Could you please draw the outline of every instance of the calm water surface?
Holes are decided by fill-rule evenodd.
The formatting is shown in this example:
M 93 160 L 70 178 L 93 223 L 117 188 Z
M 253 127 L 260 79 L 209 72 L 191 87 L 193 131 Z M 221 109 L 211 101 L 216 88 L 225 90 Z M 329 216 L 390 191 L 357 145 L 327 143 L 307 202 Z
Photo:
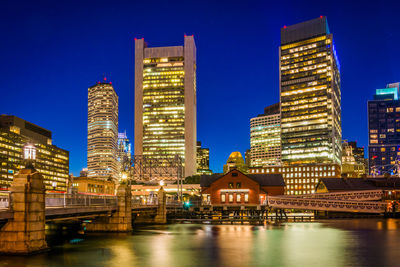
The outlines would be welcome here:
M 58 245 L 53 245 L 52 250 L 48 253 L 26 257 L 8 257 L 0 256 L 0 266 L 116 266 L 120 267 L 137 266 L 177 267 L 182 266 L 318 266 L 326 267 L 335 266 L 400 266 L 400 220 L 358 219 L 356 220 L 339 220 L 308 223 L 286 223 L 279 225 L 256 226 L 240 225 L 174 225 L 143 227 L 138 228 L 131 234 L 95 234 L 85 235 L 83 241 L 76 244 L 70 244 L 67 240 L 63 242 L 58 239 Z

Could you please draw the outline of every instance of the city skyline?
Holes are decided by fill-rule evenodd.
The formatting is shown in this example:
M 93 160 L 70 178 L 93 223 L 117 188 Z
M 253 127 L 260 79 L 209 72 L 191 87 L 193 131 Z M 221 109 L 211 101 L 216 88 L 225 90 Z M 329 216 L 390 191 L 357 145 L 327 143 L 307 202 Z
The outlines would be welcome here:
M 159 34 L 143 25 L 134 26 L 144 30 L 128 32 L 127 28 L 117 34 L 120 38 L 116 44 L 93 42 L 94 52 L 87 56 L 92 59 L 98 59 L 99 65 L 91 69 L 83 76 L 80 71 L 75 69 L 76 63 L 66 60 L 65 55 L 83 54 L 86 50 L 73 42 L 73 46 L 62 53 L 57 50 L 63 47 L 55 41 L 46 52 L 64 59 L 67 63 L 63 68 L 63 74 L 53 77 L 49 65 L 61 68 L 49 58 L 36 70 L 31 70 L 28 64 L 20 66 L 25 61 L 17 56 L 12 62 L 9 56 L 4 57 L 11 62 L 9 70 L 1 69 L 6 76 L 4 87 L 10 98 L 22 97 L 34 91 L 33 103 L 21 108 L 14 105 L 6 98 L 1 101 L 2 113 L 16 115 L 49 129 L 57 135 L 54 143 L 70 151 L 71 170 L 76 176 L 81 168 L 86 167 L 85 140 L 86 135 L 84 113 L 86 100 L 84 93 L 87 87 L 100 78 L 103 72 L 117 86 L 117 93 L 121 98 L 121 129 L 127 129 L 128 136 L 133 142 L 133 37 L 147 38 L 152 45 L 174 45 L 180 43 L 184 33 L 194 34 L 196 39 L 199 65 L 198 92 L 198 140 L 202 140 L 204 145 L 210 148 L 210 166 L 213 171 L 220 172 L 227 157 L 233 151 L 244 151 L 250 147 L 248 123 L 249 118 L 256 116 L 266 106 L 279 100 L 278 63 L 279 29 L 285 25 L 290 25 L 317 17 L 322 13 L 328 17 L 341 60 L 343 81 L 342 89 L 343 125 L 343 139 L 357 140 L 361 146 L 367 146 L 367 117 L 366 106 L 367 100 L 372 98 L 375 89 L 382 85 L 398 80 L 398 70 L 393 65 L 396 61 L 394 57 L 389 57 L 390 51 L 379 50 L 365 58 L 362 52 L 380 44 L 385 47 L 399 38 L 390 34 L 390 29 L 396 27 L 397 22 L 372 25 L 365 20 L 368 30 L 376 33 L 374 39 L 364 36 L 367 30 L 359 28 L 359 35 L 344 26 L 349 26 L 351 21 L 357 21 L 355 14 L 334 15 L 339 6 L 328 12 L 326 8 L 312 9 L 299 15 L 289 13 L 275 21 L 259 16 L 251 22 L 266 20 L 252 32 L 246 36 L 246 43 L 250 42 L 261 47 L 267 43 L 272 42 L 261 56 L 264 61 L 275 62 L 261 69 L 256 63 L 255 73 L 246 72 L 244 67 L 230 68 L 231 61 L 241 57 L 243 65 L 253 63 L 251 53 L 247 54 L 240 51 L 245 42 L 239 39 L 249 29 L 248 24 L 234 33 L 228 28 L 221 37 L 214 32 L 207 34 L 204 29 L 192 24 Z M 207 46 L 209 38 L 215 38 L 216 44 L 220 41 L 226 46 L 226 51 L 217 50 L 222 57 L 221 63 L 226 70 L 216 75 L 204 69 L 208 61 L 217 54 Z M 53 32 L 50 25 L 26 42 L 33 43 L 35 48 L 41 44 L 46 47 L 41 39 L 47 31 Z M 223 134 L 233 121 L 225 118 L 235 118 L 235 132 L 229 136 Z M 42 58 L 40 52 L 29 50 L 28 59 Z M 232 109 L 231 104 L 238 99 L 240 104 L 248 104 L 246 108 Z M 17 80 L 15 75 L 20 68 L 25 72 L 29 72 L 27 76 Z M 377 66 L 368 66 L 369 70 L 362 65 L 373 57 Z M 225 103 L 225 107 L 217 109 L 219 116 L 214 116 L 216 104 Z M 125 61 L 114 60 L 115 55 L 129 58 Z M 252 79 L 235 76 L 241 72 Z M 25 82 L 30 79 L 38 81 L 36 85 Z M 79 118 L 79 122 L 71 122 L 68 117 Z M 214 14 L 214 24 L 220 25 L 216 19 L 220 14 Z M 11 41 L 3 45 L 3 51 L 12 44 Z M 252 94 L 243 95 L 239 91 L 244 89 Z M 64 123 L 58 123 L 55 117 L 61 116 Z M 364 47 L 359 48 L 355 45 L 362 42 Z M 60 89 L 50 92 L 55 85 Z M 100 53 L 104 49 L 111 55 Z M 259 32 L 263 32 L 262 37 L 254 34 Z M 123 51 L 118 51 L 118 46 L 123 46 Z M 30 86 L 20 86 L 21 81 Z M 233 11 L 237 13 L 239 8 L 236 6 Z M 113 15 L 123 12 L 118 9 Z M 261 14 L 252 9 L 252 14 Z M 17 50 L 11 49 L 10 56 Z M 45 23 L 46 15 L 42 21 L 37 23 Z M 384 8 L 378 5 L 382 13 Z M 56 102 L 57 107 L 49 101 Z M 358 72 L 352 69 L 361 68 Z M 377 32 L 383 31 L 383 36 Z M 66 85 L 60 85 L 61 80 Z M 113 27 L 119 25 L 117 21 Z M 63 90 L 64 86 L 70 90 Z

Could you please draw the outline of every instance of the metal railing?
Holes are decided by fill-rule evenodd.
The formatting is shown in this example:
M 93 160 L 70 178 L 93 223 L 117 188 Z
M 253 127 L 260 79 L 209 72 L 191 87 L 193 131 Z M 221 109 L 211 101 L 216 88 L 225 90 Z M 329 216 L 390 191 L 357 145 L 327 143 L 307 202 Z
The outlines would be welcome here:
M 132 199 L 132 207 L 145 206 L 154 206 L 158 205 L 158 199 L 157 197 L 147 196 L 133 196 Z
M 357 191 L 349 191 L 339 192 L 323 193 L 319 193 L 300 195 L 287 195 L 284 197 L 293 198 L 304 198 L 311 199 L 309 198 L 318 199 L 325 199 L 348 200 L 360 201 L 371 200 L 378 200 L 382 199 L 383 195 L 383 191 L 381 190 L 361 190 Z
M 290 209 L 317 210 L 331 211 L 350 212 L 377 213 L 382 213 L 386 211 L 388 204 L 385 202 L 375 202 L 343 200 L 318 199 L 292 198 L 284 196 L 268 196 L 268 205 L 273 208 Z
M 117 206 L 117 196 L 99 196 L 95 195 L 73 194 L 66 194 L 51 193 L 47 194 L 46 193 L 45 204 L 46 207 L 62 207 L 85 206 Z

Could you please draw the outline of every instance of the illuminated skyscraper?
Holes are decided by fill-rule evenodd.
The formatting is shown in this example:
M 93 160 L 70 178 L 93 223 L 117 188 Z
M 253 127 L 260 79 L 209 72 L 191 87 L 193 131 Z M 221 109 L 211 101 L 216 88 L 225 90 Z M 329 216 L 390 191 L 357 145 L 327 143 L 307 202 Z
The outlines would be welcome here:
M 340 165 L 342 148 L 341 141 L 341 102 L 339 62 L 336 53 L 332 35 L 329 31 L 326 17 L 322 17 L 282 28 L 281 33 L 280 60 L 280 85 L 282 141 L 282 160 L 284 164 L 331 163 Z
M 203 148 L 200 141 L 197 141 L 197 174 L 212 174 L 212 172 L 209 168 L 209 148 Z
M 46 190 L 54 190 L 66 191 L 68 186 L 69 164 L 69 152 L 58 147 L 52 144 L 52 132 L 46 129 L 22 119 L 12 115 L 0 115 L 0 190 L 9 190 L 15 174 L 24 167 L 23 157 L 22 153 L 24 145 L 28 143 L 33 144 L 36 148 L 36 159 L 34 163 L 35 169 L 43 175 L 44 183 Z
M 130 161 L 131 159 L 131 143 L 128 138 L 126 132 L 122 132 L 124 133 L 118 133 L 118 161 L 120 165 L 120 167 L 122 167 L 121 163 L 122 164 L 125 158 Z
M 160 47 L 148 48 L 143 39 L 135 40 L 135 151 L 135 155 L 143 155 L 152 158 L 160 158 L 180 156 L 184 159 L 185 176 L 195 175 L 196 170 L 196 49 L 193 36 L 185 36 L 183 46 Z
M 118 163 L 117 159 L 118 121 L 118 97 L 111 83 L 106 83 L 106 79 L 104 77 L 104 82 L 99 82 L 88 89 L 88 138 L 87 157 L 88 177 L 92 177 L 102 179 L 118 179 Z
M 369 138 L 368 154 L 369 158 L 369 173 L 374 174 L 381 175 L 385 173 L 393 173 L 394 165 L 399 163 L 400 157 L 400 123 L 399 119 L 400 115 L 400 101 L 398 97 L 400 83 L 387 84 L 387 87 L 382 89 L 377 89 L 373 100 L 368 101 L 368 116 Z
M 281 165 L 281 138 L 280 115 L 280 104 L 276 102 L 276 104 L 269 106 L 264 109 L 264 114 L 262 114 L 250 119 L 250 143 L 251 147 L 250 158 L 251 156 L 250 166 L 255 167 L 276 166 Z

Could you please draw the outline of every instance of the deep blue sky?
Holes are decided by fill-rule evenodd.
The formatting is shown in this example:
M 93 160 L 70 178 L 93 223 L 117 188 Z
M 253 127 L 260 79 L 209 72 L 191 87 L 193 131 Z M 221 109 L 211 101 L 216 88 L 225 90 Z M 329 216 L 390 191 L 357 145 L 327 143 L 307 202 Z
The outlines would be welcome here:
M 249 146 L 249 119 L 263 112 L 264 107 L 279 101 L 278 52 L 281 27 L 325 15 L 333 33 L 341 66 L 343 139 L 358 140 L 360 145 L 367 146 L 367 122 L 366 103 L 372 96 L 376 88 L 384 87 L 387 83 L 400 81 L 399 53 L 400 31 L 399 6 L 393 2 L 377 1 L 371 5 L 366 1 L 259 1 L 125 1 L 6 1 L 1 1 L 0 34 L 0 70 L 1 84 L 0 113 L 15 115 L 53 131 L 53 144 L 70 151 L 70 171 L 78 175 L 81 168 L 86 166 L 87 105 L 87 88 L 102 78 L 103 73 L 112 81 L 119 96 L 119 131 L 125 130 L 133 142 L 134 115 L 134 38 L 143 38 L 151 46 L 183 45 L 183 34 L 193 34 L 197 45 L 198 138 L 205 146 L 210 148 L 210 164 L 213 171 L 222 171 L 222 166 L 232 151 L 244 152 Z

